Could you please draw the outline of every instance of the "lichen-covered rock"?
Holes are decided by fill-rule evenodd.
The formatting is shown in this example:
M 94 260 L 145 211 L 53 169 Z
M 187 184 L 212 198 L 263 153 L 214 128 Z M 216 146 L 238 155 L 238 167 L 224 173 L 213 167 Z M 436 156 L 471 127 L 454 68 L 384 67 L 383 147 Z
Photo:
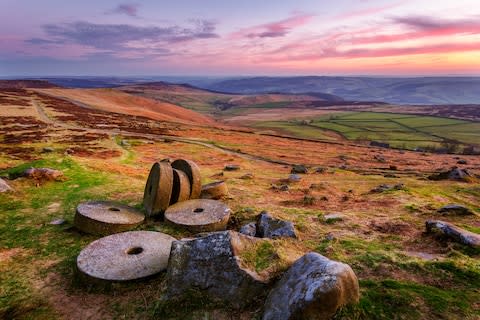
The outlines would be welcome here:
M 1 193 L 5 192 L 10 191 L 12 190 L 10 186 L 2 179 L 0 177 L 0 193 Z
M 254 237 L 256 236 L 257 230 L 256 224 L 255 222 L 251 222 L 249 223 L 244 225 L 240 228 L 239 232 L 246 235 Z
M 352 269 L 346 264 L 334 261 L 316 253 L 308 253 L 295 262 L 271 291 L 266 301 L 264 311 L 263 320 L 315 319 L 330 319 L 341 306 L 352 303 L 358 302 L 359 296 L 359 286 L 357 278 Z
M 470 209 L 464 206 L 456 204 L 451 204 L 443 207 L 438 210 L 437 212 L 443 215 L 472 215 L 473 213 Z
M 290 237 L 295 238 L 297 237 L 293 223 L 289 221 L 286 221 L 274 218 L 267 212 L 263 210 L 260 214 L 257 220 L 257 236 L 264 238 L 275 238 Z
M 257 239 L 232 231 L 221 231 L 202 235 L 198 238 L 173 241 L 166 278 L 166 290 L 163 300 L 184 301 L 195 295 L 238 308 L 244 307 L 256 300 L 265 296 L 267 285 L 269 280 L 244 266 L 240 257 L 241 252 L 256 242 L 265 240 Z
M 436 229 L 443 233 L 443 234 L 457 242 L 476 248 L 480 248 L 480 234 L 477 234 L 458 227 L 452 224 L 443 221 L 435 220 L 428 220 L 426 223 L 426 229 L 427 233 L 429 233 Z
M 63 178 L 63 172 L 61 171 L 49 168 L 30 168 L 26 170 L 25 170 L 23 174 L 25 177 L 39 181 L 48 180 L 59 180 Z

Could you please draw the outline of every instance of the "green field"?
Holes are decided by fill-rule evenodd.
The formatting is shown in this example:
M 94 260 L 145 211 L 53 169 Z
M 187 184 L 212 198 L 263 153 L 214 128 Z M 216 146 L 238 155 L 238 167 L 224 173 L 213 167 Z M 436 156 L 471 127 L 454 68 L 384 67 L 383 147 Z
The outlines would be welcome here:
M 479 146 L 480 142 L 480 123 L 454 119 L 427 116 L 387 113 L 363 112 L 344 112 L 309 119 L 308 125 L 302 120 L 260 122 L 255 126 L 265 128 L 276 129 L 282 132 L 303 138 L 324 139 L 332 139 L 321 131 L 334 131 L 349 140 L 358 141 L 376 141 L 388 143 L 393 147 L 410 149 L 421 148 L 441 148 L 448 143 L 454 143 L 458 145 L 458 149 L 471 145 Z

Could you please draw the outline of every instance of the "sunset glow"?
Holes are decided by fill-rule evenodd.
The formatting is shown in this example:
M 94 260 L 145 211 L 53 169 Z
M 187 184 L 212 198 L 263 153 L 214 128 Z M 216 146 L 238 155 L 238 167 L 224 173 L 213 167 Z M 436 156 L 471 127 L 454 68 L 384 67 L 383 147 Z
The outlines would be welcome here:
M 446 75 L 455 74 L 480 75 L 480 5 L 477 0 L 433 1 L 340 0 L 328 3 L 319 1 L 272 1 L 260 4 L 256 1 L 231 2 L 182 0 L 173 2 L 159 1 L 120 2 L 116 1 L 83 1 L 67 5 L 59 0 L 29 1 L 3 0 L 0 15 L 0 75 L 179 75 L 300 75 L 304 74 L 327 75 Z

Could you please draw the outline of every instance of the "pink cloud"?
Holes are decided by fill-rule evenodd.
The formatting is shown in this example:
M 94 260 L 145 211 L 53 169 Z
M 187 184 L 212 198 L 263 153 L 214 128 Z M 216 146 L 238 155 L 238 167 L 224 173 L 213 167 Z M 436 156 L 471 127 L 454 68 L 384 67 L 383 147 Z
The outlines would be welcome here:
M 288 34 L 293 29 L 300 26 L 307 24 L 313 17 L 313 15 L 307 14 L 298 14 L 288 18 L 278 21 L 242 29 L 232 34 L 232 38 L 265 38 L 282 37 Z
M 409 2 L 409 0 L 403 0 L 392 4 L 378 7 L 372 7 L 343 13 L 334 17 L 337 19 L 355 18 L 358 17 L 367 16 L 377 14 L 400 6 L 405 4 Z

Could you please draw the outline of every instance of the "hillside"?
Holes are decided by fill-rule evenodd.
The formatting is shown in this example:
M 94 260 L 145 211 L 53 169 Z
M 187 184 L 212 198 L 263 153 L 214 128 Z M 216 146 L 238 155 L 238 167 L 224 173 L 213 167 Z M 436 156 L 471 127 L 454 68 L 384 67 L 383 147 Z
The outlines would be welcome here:
M 54 84 L 44 80 L 0 80 L 0 89 L 13 89 L 34 88 L 60 88 L 60 86 Z
M 115 90 L 109 89 L 47 89 L 38 91 L 46 94 L 70 100 L 84 105 L 88 107 L 100 110 L 150 118 L 155 120 L 203 124 L 210 124 L 215 122 L 207 116 L 198 113 L 167 102 L 161 102 Z
M 316 92 L 328 93 L 339 96 L 348 101 L 378 101 L 402 104 L 478 104 L 480 100 L 480 78 L 476 77 L 426 77 L 422 78 L 354 77 L 326 77 L 310 76 L 308 77 L 267 77 L 241 78 L 218 81 L 204 87 L 208 89 L 246 94 L 254 94 L 266 92 L 276 92 L 293 93 Z

